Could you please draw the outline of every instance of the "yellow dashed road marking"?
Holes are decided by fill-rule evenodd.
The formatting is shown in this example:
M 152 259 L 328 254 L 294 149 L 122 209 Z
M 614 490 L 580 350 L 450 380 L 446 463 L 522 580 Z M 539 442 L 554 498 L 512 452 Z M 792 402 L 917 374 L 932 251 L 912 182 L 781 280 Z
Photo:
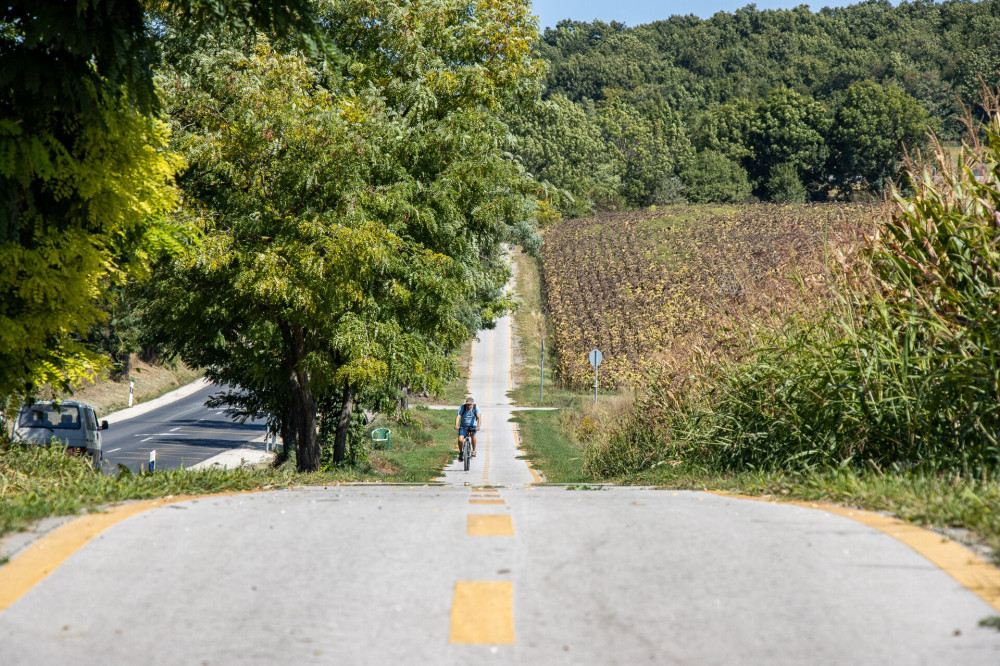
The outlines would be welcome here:
M 470 499 L 469 502 L 470 504 L 479 505 L 502 505 L 506 502 L 502 499 Z
M 460 581 L 455 584 L 451 618 L 450 643 L 471 644 L 514 644 L 514 628 L 512 583 L 508 581 L 497 581 L 475 582 Z
M 511 515 L 503 514 L 470 514 L 467 518 L 467 532 L 469 536 L 515 536 Z

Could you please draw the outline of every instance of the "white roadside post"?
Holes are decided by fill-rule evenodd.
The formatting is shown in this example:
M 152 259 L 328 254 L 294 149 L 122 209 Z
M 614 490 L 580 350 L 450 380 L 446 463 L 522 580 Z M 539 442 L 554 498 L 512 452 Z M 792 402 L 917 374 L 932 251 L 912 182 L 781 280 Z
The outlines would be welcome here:
M 150 473 L 154 472 L 156 463 L 156 450 L 152 450 L 149 455 L 148 470 Z
M 598 368 L 604 358 L 602 354 L 599 350 L 595 349 L 590 352 L 589 357 L 590 362 L 595 370 L 594 393 L 594 404 L 597 405 L 598 383 Z
M 128 407 L 133 407 L 134 391 L 134 381 L 130 380 L 129 394 L 128 401 Z
M 545 343 L 544 336 L 541 340 L 540 367 L 540 402 L 544 400 L 544 363 Z

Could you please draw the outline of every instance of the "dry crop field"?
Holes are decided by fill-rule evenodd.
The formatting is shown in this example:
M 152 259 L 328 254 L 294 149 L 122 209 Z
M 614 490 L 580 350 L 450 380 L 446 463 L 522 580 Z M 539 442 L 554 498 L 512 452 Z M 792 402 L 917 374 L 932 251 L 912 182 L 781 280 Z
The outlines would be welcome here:
M 593 348 L 602 350 L 601 382 L 604 387 L 630 388 L 653 367 L 682 368 L 695 354 L 726 348 L 737 328 L 745 332 L 752 324 L 776 325 L 822 297 L 831 276 L 831 268 L 857 249 L 861 233 L 877 213 L 869 206 L 834 204 L 782 206 L 761 204 L 729 207 L 685 206 L 643 211 L 603 213 L 589 218 L 562 221 L 546 229 L 543 262 L 543 280 L 546 303 L 559 356 L 557 375 L 564 386 L 582 388 L 593 383 L 593 372 L 586 355 Z

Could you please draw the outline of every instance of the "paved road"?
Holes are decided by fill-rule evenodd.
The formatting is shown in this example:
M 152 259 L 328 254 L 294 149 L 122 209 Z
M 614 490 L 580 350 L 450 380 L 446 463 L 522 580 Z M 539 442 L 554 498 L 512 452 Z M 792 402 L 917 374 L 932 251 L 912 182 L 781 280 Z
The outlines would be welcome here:
M 538 486 L 516 450 L 504 394 L 509 351 L 506 323 L 495 331 L 483 333 L 474 349 L 473 392 L 486 414 L 479 455 L 468 474 L 450 463 L 439 486 L 349 486 L 302 489 L 193 500 L 151 510 L 116 524 L 83 547 L 0 616 L 1 664 L 451 664 L 865 664 L 1000 665 L 1000 632 L 978 627 L 979 620 L 999 612 L 904 544 L 870 527 L 824 511 L 696 493 L 633 488 L 582 490 Z
M 116 473 L 118 464 L 125 465 L 134 471 L 147 464 L 150 451 L 156 450 L 158 469 L 176 469 L 182 466 L 188 467 L 208 459 L 222 452 L 239 446 L 264 434 L 266 424 L 262 421 L 249 421 L 244 424 L 234 423 L 224 410 L 206 408 L 205 401 L 220 389 L 216 386 L 209 386 L 187 397 L 150 412 L 114 424 L 102 434 L 106 473 Z

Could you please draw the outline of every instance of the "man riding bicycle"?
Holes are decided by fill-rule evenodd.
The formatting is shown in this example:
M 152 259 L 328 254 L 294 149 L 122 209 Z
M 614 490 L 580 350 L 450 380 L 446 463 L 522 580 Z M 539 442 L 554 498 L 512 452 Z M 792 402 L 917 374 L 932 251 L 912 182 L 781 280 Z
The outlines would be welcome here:
M 466 434 L 470 434 L 472 447 L 472 457 L 476 457 L 476 433 L 480 426 L 481 420 L 481 416 L 478 408 L 472 396 L 466 398 L 465 403 L 459 409 L 456 418 L 456 428 L 458 432 L 459 461 L 463 461 L 462 452 L 463 441 Z

